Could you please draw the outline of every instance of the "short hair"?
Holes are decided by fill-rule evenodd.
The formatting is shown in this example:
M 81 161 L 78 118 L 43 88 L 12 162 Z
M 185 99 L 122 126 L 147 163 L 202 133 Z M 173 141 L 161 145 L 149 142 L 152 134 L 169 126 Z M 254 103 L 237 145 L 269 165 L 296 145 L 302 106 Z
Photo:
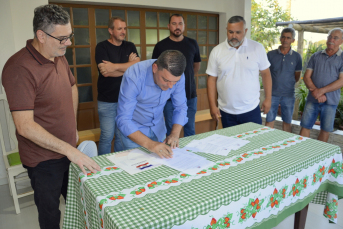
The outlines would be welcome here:
M 70 21 L 70 17 L 68 13 L 60 6 L 52 4 L 47 4 L 49 5 L 45 5 L 37 7 L 36 7 L 34 11 L 33 26 L 34 35 L 36 38 L 36 31 L 41 30 L 48 33 L 52 33 L 55 29 L 55 25 L 65 25 L 69 23 Z
M 331 33 L 335 31 L 340 31 L 342 35 L 342 40 L 343 38 L 343 29 L 339 28 L 334 28 L 330 30 L 328 34 L 329 35 L 333 34 Z
M 174 13 L 176 14 L 172 14 L 169 18 L 169 25 L 171 21 L 172 16 L 173 17 L 174 16 L 178 17 L 182 17 L 182 18 L 184 22 L 184 16 L 183 18 L 182 14 L 180 14 Z
M 228 21 L 228 23 L 238 23 L 243 21 L 244 25 L 246 25 L 246 23 L 245 19 L 241 16 L 232 16 Z
M 175 50 L 167 50 L 163 52 L 162 52 L 160 56 L 158 58 L 155 63 L 157 64 L 158 70 L 162 70 L 165 69 L 169 72 L 174 76 L 178 77 L 182 75 L 182 74 L 185 70 L 186 66 L 186 59 L 184 55 L 179 51 Z
M 282 30 L 280 38 L 281 37 L 283 37 L 281 36 L 285 33 L 291 33 L 292 34 L 292 38 L 295 39 L 295 30 L 292 28 L 289 27 L 285 28 Z
M 111 17 L 109 20 L 108 24 L 108 28 L 113 29 L 114 29 L 114 22 L 115 20 L 119 20 L 123 22 L 125 22 L 125 20 L 123 18 L 116 16 L 115 17 Z

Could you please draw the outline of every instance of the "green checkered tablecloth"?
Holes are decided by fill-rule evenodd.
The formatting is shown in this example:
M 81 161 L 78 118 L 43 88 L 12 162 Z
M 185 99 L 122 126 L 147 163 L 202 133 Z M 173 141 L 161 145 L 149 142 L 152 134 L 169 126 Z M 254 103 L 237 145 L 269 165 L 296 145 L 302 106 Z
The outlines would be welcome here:
M 240 163 L 187 182 L 148 194 L 104 208 L 103 213 L 99 215 L 97 197 L 107 195 L 111 193 L 120 193 L 138 186 L 144 187 L 153 181 L 180 175 L 180 172 L 166 166 L 162 166 L 133 175 L 118 170 L 110 174 L 80 182 L 79 177 L 81 171 L 76 164 L 70 165 L 68 193 L 63 228 L 103 228 L 99 218 L 103 221 L 106 228 L 170 228 L 174 227 L 187 228 L 202 228 L 230 226 L 230 228 L 269 228 L 277 225 L 281 220 L 306 206 L 318 193 L 315 202 L 325 204 L 327 200 L 327 193 L 321 191 L 329 191 L 342 198 L 343 194 L 342 157 L 340 147 L 310 139 L 306 139 L 254 159 Z M 247 153 L 259 149 L 263 149 L 286 139 L 295 138 L 294 134 L 276 130 L 261 132 L 249 135 L 244 134 L 249 131 L 260 129 L 264 126 L 250 123 L 180 139 L 180 148 L 185 146 L 194 139 L 202 139 L 214 134 L 218 134 L 232 137 L 241 135 L 251 142 L 238 150 L 232 151 L 226 156 L 216 155 L 198 152 L 202 156 L 213 162 L 225 161 L 229 158 L 237 158 Z M 271 206 L 270 195 L 282 201 L 282 194 L 287 194 L 291 200 L 288 205 L 284 200 L 284 206 L 274 216 L 271 211 L 276 210 Z M 93 158 L 101 167 L 115 166 L 103 156 Z M 292 181 L 294 192 L 298 189 L 303 193 L 311 187 L 317 187 L 314 191 L 307 194 L 300 199 L 295 198 L 299 195 L 292 194 Z M 341 167 L 333 167 L 333 157 Z M 318 177 L 324 170 L 323 181 Z M 206 215 L 209 220 L 208 224 L 203 220 Z M 319 180 L 313 180 L 315 172 Z M 217 218 L 218 212 L 226 212 Z M 202 227 L 198 227 L 200 221 L 204 222 Z M 282 189 L 287 189 L 287 193 L 281 193 Z M 249 204 L 242 205 L 244 201 Z

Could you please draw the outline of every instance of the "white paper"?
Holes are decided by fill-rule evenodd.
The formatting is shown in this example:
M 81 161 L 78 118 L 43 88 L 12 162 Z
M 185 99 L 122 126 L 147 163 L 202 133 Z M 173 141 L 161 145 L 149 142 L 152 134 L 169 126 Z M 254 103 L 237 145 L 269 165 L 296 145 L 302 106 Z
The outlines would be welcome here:
M 160 163 L 159 163 L 158 159 L 154 153 L 149 154 L 139 149 L 134 149 L 130 150 L 119 153 L 109 156 L 106 157 L 117 166 L 132 175 L 141 172 L 154 168 L 162 164 Z

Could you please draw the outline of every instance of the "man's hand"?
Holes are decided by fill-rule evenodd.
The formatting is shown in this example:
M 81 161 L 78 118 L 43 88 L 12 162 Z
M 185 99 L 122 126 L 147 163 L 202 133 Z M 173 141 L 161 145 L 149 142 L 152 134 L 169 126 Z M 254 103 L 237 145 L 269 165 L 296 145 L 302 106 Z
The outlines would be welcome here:
M 221 114 L 220 111 L 218 107 L 211 107 L 210 109 L 210 113 L 213 119 L 215 119 L 218 123 L 220 116 L 221 118 Z
M 100 166 L 93 160 L 83 153 L 75 148 L 74 149 L 73 147 L 74 151 L 68 154 L 68 159 L 72 162 L 78 165 L 84 174 L 87 174 L 85 169 L 84 166 L 90 170 L 91 172 L 95 174 L 96 172 L 101 170 Z
M 314 89 L 309 89 L 311 93 L 311 94 L 315 99 L 319 99 L 319 97 L 320 97 L 325 94 L 324 93 L 321 89 L 322 88 L 316 88 Z
M 179 147 L 179 140 L 178 136 L 177 136 L 170 134 L 170 135 L 166 137 L 166 139 L 162 142 L 168 145 L 173 149 L 176 149 L 174 148 Z
M 128 59 L 129 62 L 133 61 L 137 58 L 137 54 L 132 52 L 129 56 L 129 61 Z
M 265 99 L 262 104 L 262 108 L 261 110 L 265 113 L 263 114 L 267 114 L 269 111 L 271 107 L 271 99 Z
M 154 141 L 151 147 L 148 148 L 149 151 L 155 153 L 161 158 L 172 158 L 173 152 L 171 148 L 172 147 L 170 147 L 164 143 Z
M 327 99 L 326 95 L 324 95 L 326 94 L 322 95 L 318 98 L 318 102 L 320 103 L 324 103 Z
M 112 63 L 108 61 L 103 60 L 103 63 L 98 64 L 98 67 L 101 74 L 105 77 L 107 77 L 111 75 L 109 74 L 115 70 L 113 69 L 112 68 Z

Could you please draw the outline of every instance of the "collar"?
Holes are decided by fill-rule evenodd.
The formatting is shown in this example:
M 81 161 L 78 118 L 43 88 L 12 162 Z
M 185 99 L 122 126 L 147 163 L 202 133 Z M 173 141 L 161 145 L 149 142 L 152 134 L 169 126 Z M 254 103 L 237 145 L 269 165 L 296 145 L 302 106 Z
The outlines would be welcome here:
M 293 51 L 291 46 L 290 49 L 288 53 L 287 52 L 286 56 L 287 54 L 292 55 Z M 279 53 L 283 55 L 283 54 L 280 49 L 281 45 L 280 45 L 277 50 L 278 50 L 278 54 Z
M 241 47 L 243 46 L 247 46 L 248 44 L 247 43 L 247 39 L 245 36 L 242 44 L 237 50 Z M 226 38 L 226 42 L 225 40 L 226 46 L 230 49 L 237 49 L 234 47 L 230 46 L 228 42 L 228 38 Z
M 145 84 L 148 86 L 155 86 L 155 85 L 157 86 L 154 81 L 152 66 L 152 65 L 154 62 L 148 67 L 147 66 L 147 71 Z
M 339 50 L 335 53 L 337 56 L 341 56 L 342 52 L 341 48 L 339 48 Z M 326 49 L 325 49 L 321 51 L 321 53 L 326 54 L 327 54 L 326 51 Z
M 29 39 L 31 40 L 27 40 L 26 48 L 36 60 L 39 64 L 43 65 L 48 63 L 52 63 L 53 62 L 47 59 L 42 55 L 33 47 L 31 43 L 32 43 L 33 39 Z

